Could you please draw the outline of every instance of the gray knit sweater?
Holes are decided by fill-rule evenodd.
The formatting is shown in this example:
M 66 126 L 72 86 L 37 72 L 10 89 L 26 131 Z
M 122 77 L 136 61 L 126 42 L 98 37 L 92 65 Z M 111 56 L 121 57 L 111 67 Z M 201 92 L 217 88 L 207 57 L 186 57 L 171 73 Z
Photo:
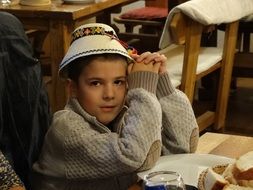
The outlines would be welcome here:
M 180 91 L 173 88 L 167 74 L 160 76 L 157 74 L 149 72 L 136 72 L 128 75 L 128 82 L 129 88 L 126 99 L 128 107 L 124 107 L 119 115 L 115 120 L 113 130 L 110 130 L 86 112 L 82 108 L 76 99 L 70 99 L 64 110 L 55 113 L 52 125 L 47 133 L 39 160 L 34 165 L 33 183 L 34 182 L 33 190 L 45 190 L 68 189 L 75 190 L 98 189 L 105 190 L 122 189 L 126 190 L 128 186 L 136 180 L 136 172 L 151 168 L 155 163 L 161 154 L 161 148 L 164 155 L 165 154 L 194 152 L 197 146 L 198 136 L 198 129 L 193 111 L 190 103 L 185 95 Z M 161 135 L 162 133 L 163 143 L 161 143 Z

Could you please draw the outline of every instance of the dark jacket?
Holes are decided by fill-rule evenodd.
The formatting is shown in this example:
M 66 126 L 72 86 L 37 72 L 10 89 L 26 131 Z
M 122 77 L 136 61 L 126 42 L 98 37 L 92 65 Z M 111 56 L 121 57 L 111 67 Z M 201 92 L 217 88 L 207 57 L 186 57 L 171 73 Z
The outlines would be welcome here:
M 29 189 L 29 173 L 33 163 L 38 158 L 45 133 L 49 127 L 51 115 L 50 116 L 48 97 L 42 81 L 41 67 L 37 59 L 33 57 L 33 49 L 25 33 L 22 25 L 18 19 L 12 15 L 4 12 L 0 12 L 0 149 L 11 164 L 18 175 L 25 184 L 27 189 Z

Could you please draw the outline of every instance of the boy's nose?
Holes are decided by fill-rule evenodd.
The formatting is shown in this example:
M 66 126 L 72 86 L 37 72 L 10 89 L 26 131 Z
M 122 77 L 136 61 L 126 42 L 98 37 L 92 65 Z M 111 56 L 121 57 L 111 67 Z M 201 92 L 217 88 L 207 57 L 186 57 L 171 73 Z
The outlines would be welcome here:
M 105 90 L 104 88 L 103 98 L 106 99 L 113 99 L 115 94 L 114 91 L 113 86 L 111 85 L 106 85 Z

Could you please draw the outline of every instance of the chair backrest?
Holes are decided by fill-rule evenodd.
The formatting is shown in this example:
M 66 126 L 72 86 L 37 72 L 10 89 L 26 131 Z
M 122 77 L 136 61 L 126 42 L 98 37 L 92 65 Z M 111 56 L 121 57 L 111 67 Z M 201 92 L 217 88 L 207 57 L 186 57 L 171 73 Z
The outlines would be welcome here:
M 253 14 L 245 18 L 241 20 L 240 19 L 238 35 L 237 47 L 239 51 L 236 53 L 235 58 L 233 70 L 233 77 L 249 78 L 253 78 L 253 53 L 251 49 L 252 44 L 253 24 Z M 235 83 L 234 85 L 236 86 L 236 81 L 234 81 Z
M 231 59 L 233 59 L 233 55 L 235 51 L 236 37 L 237 35 L 238 21 L 226 24 L 226 29 L 221 62 L 216 62 L 219 63 L 208 69 L 207 68 L 206 72 L 197 73 L 198 57 L 199 59 L 200 49 L 201 48 L 200 43 L 202 34 L 207 31 L 210 32 L 210 28 L 214 28 L 216 25 L 204 25 L 192 19 L 185 15 L 181 12 L 177 12 L 173 17 L 169 26 L 169 29 L 174 43 L 178 45 L 185 45 L 184 54 L 184 59 L 180 89 L 184 91 L 191 101 L 193 101 L 195 82 L 197 80 L 220 67 L 225 65 L 230 68 L 228 73 L 232 72 L 232 63 Z
M 201 39 L 202 33 L 214 27 L 214 25 L 207 26 L 200 23 L 192 19 L 181 12 L 177 12 L 179 13 L 174 14 L 169 27 L 170 32 L 173 39 L 173 43 L 179 46 L 183 46 L 182 54 L 183 58 L 181 78 L 179 89 L 183 91 L 188 97 L 192 103 L 195 95 L 195 91 L 196 81 L 206 75 L 220 68 L 220 79 L 218 93 L 217 97 L 224 97 L 222 98 L 217 98 L 216 107 L 216 111 L 207 111 L 199 117 L 197 117 L 197 121 L 199 126 L 199 131 L 203 130 L 217 121 L 223 121 L 216 125 L 223 126 L 224 124 L 227 107 L 228 96 L 232 70 L 232 66 L 236 43 L 237 30 L 238 26 L 238 21 L 226 24 L 226 29 L 223 50 L 216 48 L 219 51 L 213 51 L 215 48 L 209 48 L 212 52 L 216 53 L 218 55 L 211 55 L 214 59 L 207 57 L 210 55 L 208 48 L 202 49 L 201 44 Z M 205 59 L 211 59 L 211 65 L 207 61 L 205 68 L 202 72 L 198 71 L 200 66 Z
M 172 25 L 171 29 L 179 32 L 180 36 L 178 36 L 178 44 L 182 44 L 185 43 L 184 58 L 183 68 L 182 70 L 181 87 L 180 85 L 181 90 L 183 90 L 188 97 L 191 102 L 193 101 L 195 83 L 196 79 L 196 72 L 198 60 L 198 57 L 200 49 L 200 43 L 202 31 L 203 28 L 201 24 L 190 19 L 184 15 L 183 15 L 179 13 L 178 16 L 179 17 L 177 22 L 179 27 L 175 28 L 173 27 L 176 25 Z M 184 34 L 182 33 L 185 32 Z
M 126 11 L 119 16 L 113 17 L 113 21 L 118 24 L 124 25 L 124 29 L 120 31 L 115 24 L 115 28 L 119 37 L 120 38 L 125 41 L 130 45 L 135 47 L 138 51 L 140 53 L 147 51 L 158 51 L 158 45 L 161 34 L 161 32 L 168 14 L 168 6 L 169 0 L 145 0 L 145 6 L 143 7 L 136 8 Z M 174 0 L 172 1 L 178 1 Z
M 166 7 L 167 9 L 169 2 L 169 0 L 145 0 L 145 5 L 147 6 L 158 7 L 162 7 L 162 8 Z M 176 0 L 171 0 L 174 1 Z
M 185 15 L 181 13 L 178 13 L 174 15 L 171 22 L 169 26 L 169 29 L 171 33 L 173 40 L 174 38 L 174 43 L 178 44 L 179 45 L 185 44 L 185 38 L 186 32 L 185 34 L 186 26 L 186 20 Z
M 214 14 L 216 10 L 214 5 L 216 0 L 195 0 L 180 5 L 171 11 L 167 19 L 160 43 L 161 53 L 166 53 L 168 60 L 168 64 L 173 64 L 172 61 L 179 60 L 178 58 L 172 59 L 171 56 L 179 57 L 180 54 L 181 70 L 175 67 L 175 76 L 180 73 L 180 84 L 179 88 L 186 94 L 191 102 L 193 102 L 196 81 L 219 68 L 220 77 L 219 79 L 217 99 L 215 104 L 216 108 L 215 111 L 208 111 L 197 118 L 200 132 L 201 131 L 212 124 L 214 124 L 214 128 L 217 129 L 224 127 L 227 107 L 232 70 L 237 37 L 238 21 L 243 15 L 241 15 L 236 12 L 237 15 L 232 15 L 232 19 L 226 15 L 224 17 L 221 10 L 218 15 Z M 224 41 L 224 44 L 222 48 L 215 47 L 209 48 L 205 48 L 201 47 L 201 38 L 204 31 L 209 32 L 219 24 L 224 22 L 226 26 Z M 175 53 L 176 49 L 182 50 L 180 51 L 183 53 Z M 253 10 L 252 8 L 245 11 L 248 13 Z M 240 3 L 236 0 L 233 0 L 233 3 Z M 203 4 L 207 3 L 207 9 Z M 208 5 L 212 5 L 212 9 L 210 9 Z M 251 1 L 247 1 L 248 4 L 252 3 Z M 220 8 L 225 10 L 225 6 Z M 211 60 L 211 65 L 207 62 Z
M 170 11 L 163 31 L 163 36 L 161 37 L 159 46 L 161 50 L 171 43 L 171 39 L 168 38 L 168 25 L 171 25 L 171 20 L 175 13 L 181 12 L 192 20 L 200 23 L 205 26 L 215 24 L 215 25 L 223 23 L 230 23 L 236 21 L 253 13 L 253 0 L 246 0 L 242 4 L 240 0 L 223 0 L 223 2 L 221 5 L 219 0 L 195 0 L 193 1 L 187 1 L 184 3 L 180 4 Z

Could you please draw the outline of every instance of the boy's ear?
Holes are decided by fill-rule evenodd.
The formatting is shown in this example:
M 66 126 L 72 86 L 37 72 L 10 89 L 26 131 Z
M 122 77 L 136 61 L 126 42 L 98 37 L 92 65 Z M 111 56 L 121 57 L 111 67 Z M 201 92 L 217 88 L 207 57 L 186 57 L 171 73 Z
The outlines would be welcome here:
M 67 79 L 66 84 L 66 89 L 68 97 L 73 98 L 75 98 L 77 94 L 77 85 L 73 80 L 69 79 Z

